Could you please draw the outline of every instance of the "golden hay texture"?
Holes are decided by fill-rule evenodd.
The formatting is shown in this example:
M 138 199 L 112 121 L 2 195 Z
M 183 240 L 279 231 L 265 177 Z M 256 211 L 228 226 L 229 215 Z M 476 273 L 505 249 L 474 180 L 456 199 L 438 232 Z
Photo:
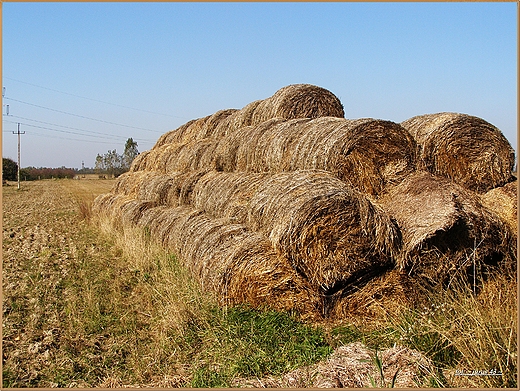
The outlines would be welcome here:
M 365 196 L 323 170 L 303 170 L 292 172 L 271 174 L 267 173 L 232 173 L 210 172 L 202 177 L 194 187 L 192 198 L 195 207 L 217 217 L 246 225 L 250 229 L 264 234 L 280 254 L 287 258 L 297 271 L 306 277 L 317 290 L 328 295 L 361 278 L 380 273 L 391 264 L 392 255 L 397 252 L 400 245 L 400 237 L 396 226 L 381 209 L 368 200 Z
M 348 289 L 343 291 L 333 300 L 334 304 L 329 316 L 335 319 L 344 319 L 348 317 L 358 317 L 367 321 L 371 319 L 383 319 L 389 316 L 394 317 L 398 317 L 405 308 L 418 308 L 419 305 L 424 304 L 427 300 L 424 290 L 420 288 L 420 283 L 415 278 L 410 276 L 404 271 L 393 269 L 374 277 L 364 285 L 360 286 L 353 286 Z
M 418 172 L 411 175 L 380 200 L 383 207 L 397 222 L 401 231 L 403 243 L 402 252 L 396 259 L 397 267 L 411 274 L 423 278 L 433 283 L 446 282 L 453 278 L 466 278 L 486 271 L 488 267 L 495 265 L 506 268 L 514 267 L 516 246 L 509 228 L 481 205 L 479 198 L 476 194 L 442 177 L 436 177 L 427 172 Z
M 495 213 L 507 223 L 516 236 L 518 233 L 518 181 L 516 180 L 503 186 L 491 190 L 480 196 L 484 206 Z
M 461 114 L 445 113 L 414 117 L 400 124 L 371 118 L 345 120 L 342 103 L 329 91 L 312 85 L 298 84 L 282 88 L 269 98 L 252 102 L 240 110 L 228 109 L 191 121 L 161 136 L 154 147 L 136 157 L 129 172 L 119 177 L 111 193 L 99 196 L 93 203 L 93 213 L 109 218 L 119 230 L 127 226 L 140 226 L 164 246 L 171 249 L 207 290 L 215 291 L 224 303 L 239 303 L 298 311 L 302 314 L 340 318 L 353 314 L 375 317 L 396 311 L 402 306 L 413 306 L 420 298 L 414 290 L 416 282 L 449 283 L 454 278 L 479 279 L 490 269 L 516 270 L 516 182 L 500 187 L 511 180 L 514 152 L 499 130 L 481 119 Z
M 285 256 L 297 271 L 306 277 L 312 285 L 329 295 L 353 282 L 374 273 L 380 273 L 392 263 L 392 255 L 400 245 L 400 237 L 397 229 L 385 212 L 369 201 L 366 197 L 343 182 L 333 177 L 325 171 L 297 171 L 273 175 L 259 186 L 250 201 L 248 220 L 248 226 L 269 238 L 275 249 Z
M 398 183 L 407 175 L 415 170 L 415 142 L 408 132 L 398 124 L 388 121 L 371 119 L 349 120 L 331 117 L 322 117 L 314 119 L 300 119 L 286 120 L 279 118 L 272 119 L 255 126 L 242 127 L 229 135 L 220 139 L 208 137 L 183 143 L 167 143 L 153 149 L 137 163 L 133 167 L 132 171 L 144 170 L 165 173 L 173 173 L 181 171 L 205 170 L 263 172 L 278 172 L 308 169 L 320 169 L 329 171 L 338 178 L 351 184 L 361 191 L 373 195 L 379 195 L 386 186 Z
M 262 235 L 250 231 L 243 225 L 230 223 L 224 219 L 215 219 L 203 212 L 187 206 L 172 207 L 155 205 L 151 202 L 133 199 L 128 196 L 110 194 L 97 197 L 94 207 L 97 214 L 108 216 L 116 227 L 135 225 L 141 227 L 166 247 L 174 251 L 181 261 L 198 280 L 204 290 L 215 292 L 223 304 L 236 304 L 245 302 L 256 307 L 262 307 L 268 305 L 272 308 L 285 311 L 294 310 L 309 317 L 321 316 L 320 299 L 313 291 L 307 281 L 296 273 L 283 257 L 279 256 L 268 241 Z
M 381 273 L 391 265 L 393 256 L 398 250 L 400 239 L 398 229 L 384 211 L 350 186 L 322 170 L 304 170 L 284 173 L 266 173 L 184 172 L 168 175 L 147 171 L 123 174 L 114 187 L 112 197 L 104 196 L 95 201 L 106 211 L 110 210 L 125 224 L 137 224 L 148 209 L 163 205 L 174 206 L 189 205 L 211 217 L 227 224 L 243 224 L 248 230 L 262 233 L 279 255 L 287 259 L 297 272 L 306 278 L 316 291 L 328 296 L 350 284 Z M 165 245 L 163 234 L 159 234 L 158 228 L 154 231 Z
M 214 133 L 217 126 L 229 116 L 238 111 L 237 109 L 227 109 L 225 110 L 220 110 L 213 114 L 196 120 L 192 120 L 176 129 L 166 133 L 159 138 L 153 149 L 157 148 L 165 144 L 172 143 L 183 143 L 191 141 L 198 140 L 209 137 Z
M 323 116 L 344 117 L 343 105 L 335 95 L 326 89 L 317 86 L 306 84 L 296 84 L 283 87 L 272 96 L 266 99 L 252 102 L 240 110 L 234 109 L 221 110 L 211 115 L 196 120 L 192 120 L 176 129 L 166 133 L 159 138 L 154 148 L 170 143 L 183 143 L 210 137 L 218 138 L 231 133 L 244 126 L 257 125 L 267 120 L 278 117 L 283 119 L 304 118 L 315 118 Z
M 499 129 L 480 118 L 460 113 L 439 113 L 416 116 L 405 121 L 400 124 L 409 131 L 415 139 L 418 145 L 418 160 L 421 164 L 419 168 L 425 169 L 433 174 L 448 178 L 469 189 L 482 193 L 496 187 L 504 185 L 511 180 L 515 157 L 514 150 Z
M 315 118 L 328 116 L 344 118 L 344 112 L 343 106 L 337 97 L 329 91 L 323 88 L 307 84 L 296 84 L 284 87 L 279 90 L 272 96 L 259 103 L 252 116 L 252 124 L 258 124 L 272 118 L 280 117 L 285 119 L 304 118 Z
M 157 171 L 163 173 L 172 173 L 180 171 L 203 169 L 211 169 L 214 165 L 213 161 L 214 151 L 217 145 L 216 140 L 209 138 L 205 138 L 200 140 L 195 140 L 184 143 L 169 143 L 153 149 L 149 153 L 144 160 L 142 160 L 139 166 L 139 170 Z
M 397 183 L 415 169 L 415 142 L 406 130 L 399 125 L 390 121 L 371 119 L 350 120 L 330 117 L 323 117 L 314 119 L 297 119 L 286 121 L 279 119 L 273 119 L 256 126 L 245 127 L 220 140 L 215 152 L 215 169 L 229 171 L 277 172 L 304 169 L 320 169 L 329 171 L 340 179 L 350 183 L 363 192 L 373 195 L 381 193 L 387 185 Z

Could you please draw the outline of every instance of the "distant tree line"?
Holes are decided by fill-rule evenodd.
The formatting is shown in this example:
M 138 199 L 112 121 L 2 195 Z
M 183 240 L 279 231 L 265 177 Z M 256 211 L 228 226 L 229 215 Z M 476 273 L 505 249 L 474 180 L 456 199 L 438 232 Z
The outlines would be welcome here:
M 96 158 L 95 169 L 98 174 L 104 174 L 116 177 L 129 170 L 132 163 L 135 158 L 139 153 L 138 148 L 138 144 L 130 137 L 126 142 L 123 154 L 119 155 L 115 149 L 111 151 L 109 150 L 106 154 L 102 155 L 98 154 Z
M 67 168 L 63 166 L 58 168 L 53 168 L 41 167 L 37 168 L 32 166 L 20 169 L 20 179 L 26 181 L 57 178 L 73 178 L 80 170 L 72 168 Z M 18 164 L 10 158 L 2 158 L 2 176 L 3 180 L 12 181 L 16 181 L 17 179 Z
M 68 168 L 63 166 L 58 168 L 37 167 L 28 167 L 20 169 L 20 179 L 29 181 L 33 180 L 59 178 L 67 178 L 71 179 L 80 174 L 96 174 L 116 177 L 129 170 L 134 159 L 139 153 L 137 148 L 138 144 L 130 137 L 126 142 L 124 151 L 122 155 L 117 154 L 116 150 L 110 151 L 103 155 L 98 154 L 96 158 L 95 168 L 81 168 L 83 169 Z M 10 158 L 2 158 L 2 177 L 3 181 L 17 181 L 18 164 Z

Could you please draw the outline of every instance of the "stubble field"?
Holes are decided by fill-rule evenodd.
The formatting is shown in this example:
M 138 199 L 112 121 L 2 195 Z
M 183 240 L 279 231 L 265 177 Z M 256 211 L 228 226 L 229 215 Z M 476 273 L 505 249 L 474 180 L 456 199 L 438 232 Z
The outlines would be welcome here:
M 389 385 L 396 367 L 380 351 L 398 345 L 419 351 L 430 360 L 431 366 L 404 379 L 406 364 L 401 363 L 397 384 L 426 386 L 517 387 L 517 324 L 516 281 L 500 276 L 490 279 L 476 297 L 463 286 L 456 293 L 436 292 L 429 307 L 366 323 L 361 319 L 334 325 L 307 325 L 288 315 L 271 311 L 259 312 L 243 308 L 218 308 L 210 294 L 201 291 L 172 254 L 154 245 L 145 232 L 118 232 L 90 221 L 90 204 L 97 195 L 108 192 L 114 183 L 110 180 L 47 180 L 23 183 L 20 191 L 14 183 L 3 188 L 3 387 L 226 387 L 252 384 L 243 379 L 256 379 L 254 385 L 287 386 L 280 378 L 285 374 L 328 358 L 335 348 L 350 346 L 348 351 L 361 351 L 356 342 L 371 348 L 369 359 L 364 358 L 365 386 Z M 330 373 L 342 366 L 330 361 L 319 370 Z M 353 386 L 338 371 L 333 379 L 345 386 Z M 472 371 L 484 371 L 484 376 L 460 376 Z M 298 386 L 312 386 L 300 376 Z M 377 376 L 385 368 L 383 379 Z

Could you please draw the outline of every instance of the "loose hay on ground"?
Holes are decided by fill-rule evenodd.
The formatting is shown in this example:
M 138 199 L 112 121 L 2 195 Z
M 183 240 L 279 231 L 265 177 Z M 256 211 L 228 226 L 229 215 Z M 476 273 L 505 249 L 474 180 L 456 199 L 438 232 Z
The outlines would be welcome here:
M 280 377 L 268 377 L 260 379 L 236 379 L 233 383 L 233 387 L 270 388 L 358 388 L 379 386 L 389 388 L 392 384 L 392 380 L 395 376 L 394 387 L 401 388 L 417 387 L 424 382 L 424 378 L 436 371 L 433 364 L 429 359 L 419 352 L 402 346 L 396 346 L 379 352 L 379 358 L 383 364 L 383 379 L 374 361 L 374 357 L 376 353 L 358 341 L 347 345 L 336 348 L 332 355 L 326 360 L 313 365 L 295 369 Z

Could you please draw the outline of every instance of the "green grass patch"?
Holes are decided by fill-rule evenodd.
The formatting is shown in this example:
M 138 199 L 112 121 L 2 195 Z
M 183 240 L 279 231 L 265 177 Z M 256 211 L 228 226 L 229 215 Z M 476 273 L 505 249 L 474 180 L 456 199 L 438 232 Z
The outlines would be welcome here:
M 332 352 L 332 348 L 326 341 L 325 334 L 321 329 L 301 323 L 289 314 L 272 311 L 261 311 L 243 307 L 234 307 L 230 308 L 215 308 L 209 313 L 204 326 L 193 324 L 185 335 L 184 348 L 196 349 L 199 353 L 194 355 L 201 365 L 194 369 L 191 387 L 229 387 L 231 379 L 235 377 L 262 377 L 268 375 L 280 375 L 295 368 L 316 362 L 326 357 Z

